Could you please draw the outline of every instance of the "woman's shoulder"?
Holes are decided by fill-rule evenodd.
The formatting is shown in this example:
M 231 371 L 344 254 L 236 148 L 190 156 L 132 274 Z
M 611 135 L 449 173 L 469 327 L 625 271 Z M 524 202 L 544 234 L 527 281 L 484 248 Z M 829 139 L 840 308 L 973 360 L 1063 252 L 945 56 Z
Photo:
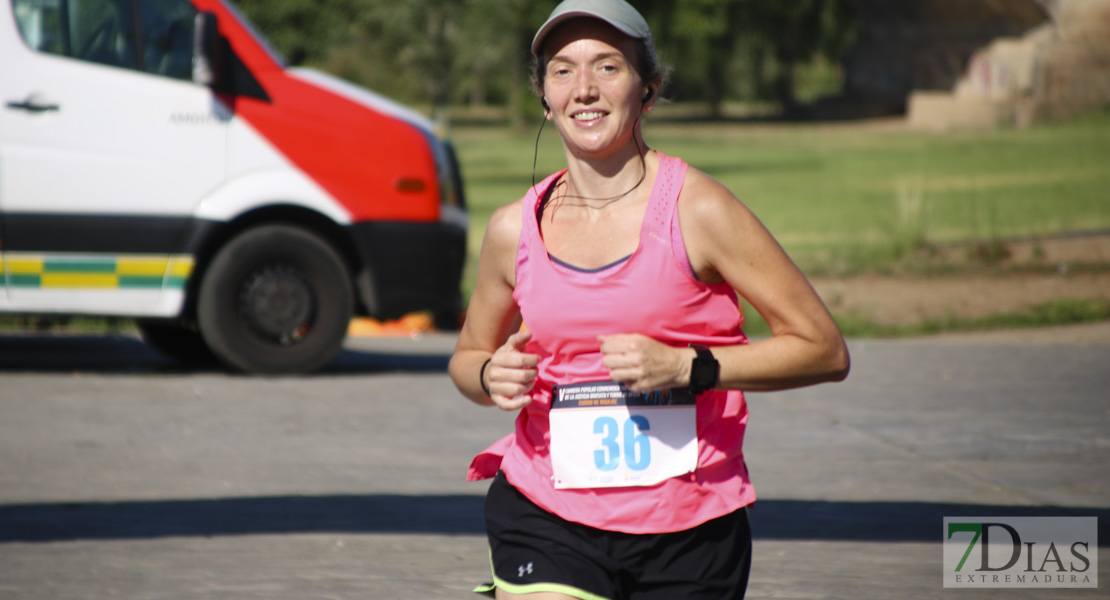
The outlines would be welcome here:
M 518 241 L 523 227 L 522 218 L 525 198 L 521 198 L 515 201 L 496 208 L 491 215 L 487 226 L 485 235 L 488 242 L 492 242 L 498 245 L 507 244 L 515 247 Z
M 709 224 L 720 223 L 720 219 L 728 215 L 737 209 L 744 210 L 741 202 L 728 188 L 710 176 L 694 167 L 690 166 L 687 171 L 685 180 L 678 199 L 680 211 L 692 220 Z
M 678 200 L 679 222 L 691 266 L 703 282 L 716 283 L 727 280 L 722 273 L 732 264 L 750 262 L 745 258 L 753 248 L 752 244 L 768 239 L 759 233 L 762 227 L 755 215 L 724 185 L 701 171 L 690 168 Z
M 487 274 L 495 273 L 512 287 L 515 283 L 515 265 L 518 246 L 521 238 L 522 226 L 521 216 L 523 203 L 522 199 L 496 208 L 491 215 L 484 233 L 480 255 L 478 276 L 480 280 Z

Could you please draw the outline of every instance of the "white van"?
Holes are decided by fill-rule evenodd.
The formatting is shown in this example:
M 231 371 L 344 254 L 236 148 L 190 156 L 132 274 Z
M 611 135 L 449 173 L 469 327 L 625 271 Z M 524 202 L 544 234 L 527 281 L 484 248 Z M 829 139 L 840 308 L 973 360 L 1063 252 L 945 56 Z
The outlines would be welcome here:
M 249 372 L 306 372 L 322 366 L 338 352 L 353 314 L 389 319 L 414 311 L 430 311 L 442 322 L 454 322 L 461 309 L 460 280 L 465 256 L 467 220 L 457 165 L 450 145 L 437 138 L 428 119 L 367 90 L 317 71 L 287 67 L 226 0 L 0 0 L 0 253 L 3 265 L 0 313 L 136 317 L 146 340 L 161 350 L 187 360 L 210 352 L 229 367 Z

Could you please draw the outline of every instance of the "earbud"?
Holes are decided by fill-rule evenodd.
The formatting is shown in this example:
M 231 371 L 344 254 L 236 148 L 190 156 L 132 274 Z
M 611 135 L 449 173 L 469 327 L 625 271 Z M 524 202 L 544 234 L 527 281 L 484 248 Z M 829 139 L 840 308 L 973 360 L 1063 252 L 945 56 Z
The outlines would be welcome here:
M 645 88 L 645 93 L 642 102 L 646 103 L 654 97 L 655 93 L 655 89 L 649 86 Z
M 541 105 L 545 111 L 546 111 L 550 112 L 550 108 L 546 100 L 546 97 L 541 97 L 540 102 L 541 100 Z

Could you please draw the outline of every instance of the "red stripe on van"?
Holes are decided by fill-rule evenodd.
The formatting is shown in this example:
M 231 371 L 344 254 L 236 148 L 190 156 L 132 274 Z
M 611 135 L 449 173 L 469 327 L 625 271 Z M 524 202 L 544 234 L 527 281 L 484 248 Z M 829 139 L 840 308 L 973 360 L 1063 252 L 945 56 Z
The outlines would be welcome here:
M 439 218 L 439 195 L 434 158 L 422 133 L 410 124 L 379 112 L 345 97 L 290 76 L 282 69 L 218 0 L 192 0 L 198 10 L 215 12 L 220 30 L 236 53 L 270 96 L 271 103 L 245 97 L 227 99 L 232 110 L 247 121 L 292 163 L 323 188 L 348 211 L 353 222 L 376 220 L 433 221 Z M 402 180 L 420 180 L 427 183 L 421 191 L 411 184 L 399 190 L 395 183 Z

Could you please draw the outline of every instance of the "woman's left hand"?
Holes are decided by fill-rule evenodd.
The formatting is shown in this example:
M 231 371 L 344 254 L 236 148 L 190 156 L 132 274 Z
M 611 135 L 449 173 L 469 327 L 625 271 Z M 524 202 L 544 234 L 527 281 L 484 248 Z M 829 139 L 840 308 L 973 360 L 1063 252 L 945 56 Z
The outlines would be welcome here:
M 663 389 L 686 386 L 689 382 L 689 371 L 693 354 L 692 350 L 673 347 L 640 334 L 613 334 L 597 336 L 601 346 L 602 364 L 610 370 L 610 377 L 613 381 L 625 384 L 630 390 L 641 393 Z

